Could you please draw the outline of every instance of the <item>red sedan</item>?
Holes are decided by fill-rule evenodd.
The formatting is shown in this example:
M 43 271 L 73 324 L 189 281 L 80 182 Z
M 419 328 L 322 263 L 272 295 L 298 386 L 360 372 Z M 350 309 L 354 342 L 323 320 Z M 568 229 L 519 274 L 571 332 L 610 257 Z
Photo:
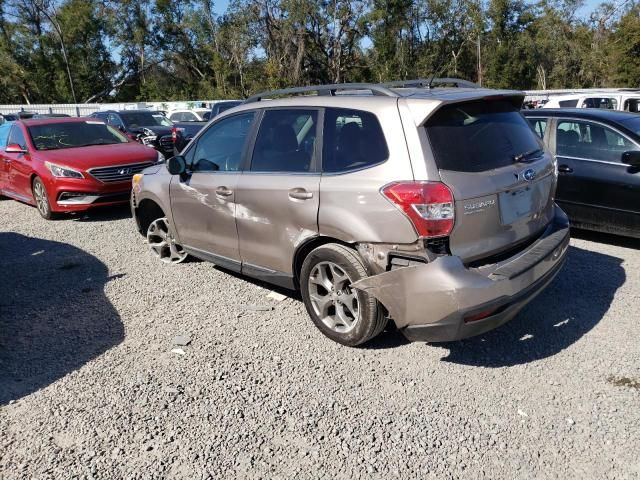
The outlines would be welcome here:
M 109 205 L 128 202 L 130 193 L 132 176 L 147 167 L 163 160 L 162 154 L 151 148 L 129 140 L 126 136 L 101 122 L 90 118 L 52 118 L 48 119 L 17 121 L 11 128 L 5 145 L 0 145 L 0 194 L 36 206 L 40 214 L 47 219 L 53 219 L 58 213 L 81 211 L 99 205 Z

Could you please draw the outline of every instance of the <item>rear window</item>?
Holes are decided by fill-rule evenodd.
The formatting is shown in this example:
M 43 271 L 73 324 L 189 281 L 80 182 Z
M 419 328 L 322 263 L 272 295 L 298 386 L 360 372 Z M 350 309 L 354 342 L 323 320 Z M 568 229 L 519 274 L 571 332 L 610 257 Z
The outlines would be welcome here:
M 508 101 L 476 101 L 466 103 L 449 105 L 438 110 L 427 122 L 425 126 L 438 169 L 468 172 L 479 172 L 507 166 L 514 162 L 514 157 L 541 149 L 542 145 L 527 122 L 516 107 Z
M 560 101 L 558 102 L 560 107 L 565 108 L 573 108 L 577 107 L 578 99 L 573 99 L 571 100 L 566 100 Z

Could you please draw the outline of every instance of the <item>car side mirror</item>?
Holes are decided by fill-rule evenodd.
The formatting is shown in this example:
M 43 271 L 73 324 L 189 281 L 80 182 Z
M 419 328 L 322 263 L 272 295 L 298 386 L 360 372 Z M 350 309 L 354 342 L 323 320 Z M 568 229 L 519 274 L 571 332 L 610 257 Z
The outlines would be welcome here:
M 167 169 L 171 175 L 183 175 L 186 171 L 186 162 L 183 156 L 175 156 L 170 158 L 166 162 Z
M 622 160 L 621 158 L 622 163 L 635 167 L 640 167 L 640 151 L 627 151 L 622 154 Z
M 22 147 L 18 144 L 10 144 L 6 147 L 5 152 L 8 153 L 19 153 L 26 154 L 27 150 Z

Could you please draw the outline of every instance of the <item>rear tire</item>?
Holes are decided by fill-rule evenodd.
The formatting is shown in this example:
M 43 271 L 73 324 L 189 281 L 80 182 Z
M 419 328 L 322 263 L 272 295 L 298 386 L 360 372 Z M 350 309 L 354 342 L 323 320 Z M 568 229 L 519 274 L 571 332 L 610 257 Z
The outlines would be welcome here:
M 58 218 L 58 213 L 52 212 L 48 193 L 45 186 L 40 177 L 35 177 L 32 183 L 32 193 L 38 211 L 43 218 L 47 220 L 53 220 Z
M 310 252 L 303 262 L 300 277 L 300 290 L 307 311 L 317 328 L 327 337 L 343 345 L 352 346 L 360 345 L 372 339 L 384 330 L 387 320 L 383 310 L 375 298 L 365 292 L 350 288 L 351 284 L 368 276 L 367 269 L 356 251 L 339 244 L 330 243 L 319 247 Z

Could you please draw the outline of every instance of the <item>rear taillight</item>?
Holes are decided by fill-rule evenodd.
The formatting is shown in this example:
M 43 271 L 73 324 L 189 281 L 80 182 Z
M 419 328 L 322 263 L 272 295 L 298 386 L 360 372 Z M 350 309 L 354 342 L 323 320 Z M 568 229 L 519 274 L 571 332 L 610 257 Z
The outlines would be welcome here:
M 171 130 L 171 136 L 173 143 L 176 143 L 177 137 L 177 129 L 176 127 L 172 127 Z
M 454 200 L 452 192 L 445 184 L 438 182 L 396 182 L 383 188 L 382 193 L 408 216 L 418 233 L 422 237 L 429 238 L 446 236 L 450 234 L 454 225 Z

